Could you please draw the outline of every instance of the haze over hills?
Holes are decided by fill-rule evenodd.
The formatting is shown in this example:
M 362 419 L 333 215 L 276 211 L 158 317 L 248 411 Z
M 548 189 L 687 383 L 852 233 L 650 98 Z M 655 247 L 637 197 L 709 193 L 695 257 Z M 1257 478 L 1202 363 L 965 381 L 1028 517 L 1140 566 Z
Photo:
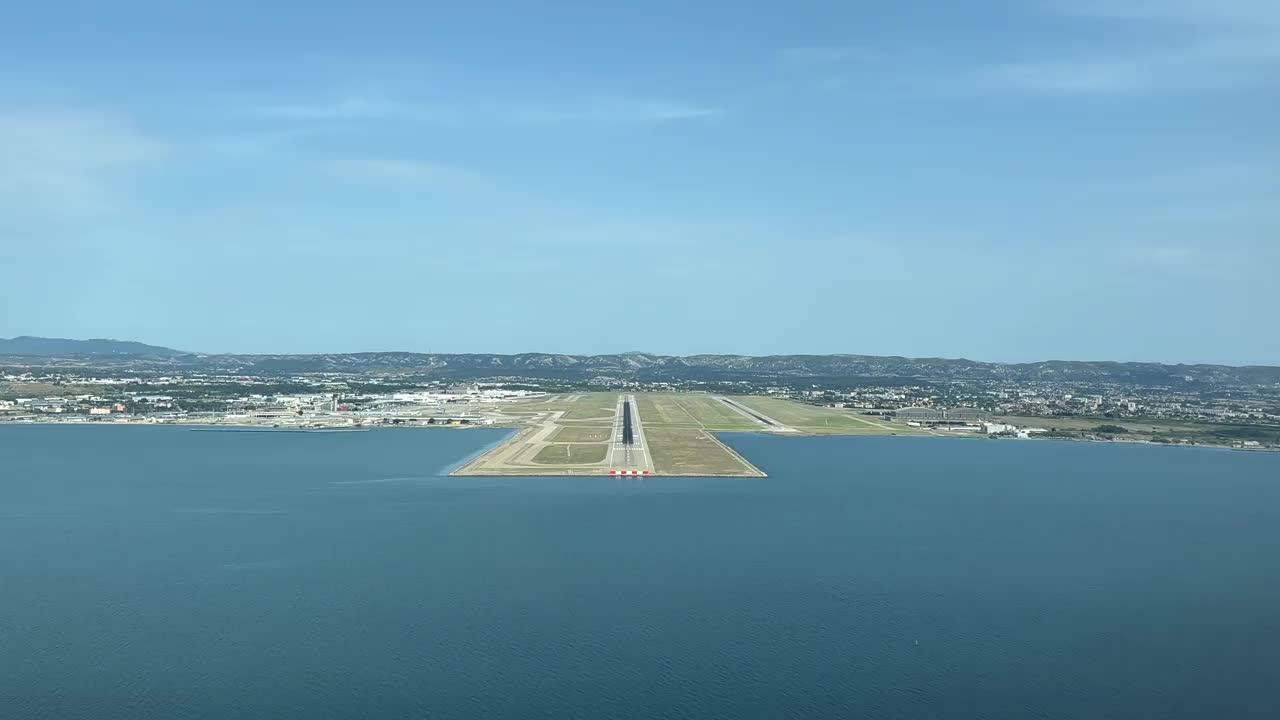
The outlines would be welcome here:
M 638 352 L 598 355 L 533 353 L 505 354 L 378 352 L 302 354 L 211 354 L 191 353 L 137 342 L 99 339 L 85 340 L 20 337 L 0 340 L 0 356 L 11 356 L 13 364 L 30 364 L 38 357 L 41 364 L 126 364 L 138 370 L 174 370 L 276 374 L 319 372 L 377 373 L 403 370 L 442 378 L 531 377 L 581 381 L 603 375 L 647 381 L 678 380 L 714 380 L 721 381 L 813 378 L 827 380 L 860 378 L 935 381 L 957 380 L 1103 382 L 1157 385 L 1205 384 L 1231 386 L 1271 385 L 1280 383 L 1280 366 L 1195 365 L 1096 361 L 1049 361 L 1013 364 L 954 359 L 840 354 L 755 356 L 710 354 L 675 356 Z
M 170 357 L 187 354 L 182 351 L 146 344 L 140 342 L 98 338 L 85 340 L 28 336 L 20 336 L 12 338 L 0 338 L 0 355 L 44 357 L 73 357 L 106 355 L 127 356 L 147 356 Z

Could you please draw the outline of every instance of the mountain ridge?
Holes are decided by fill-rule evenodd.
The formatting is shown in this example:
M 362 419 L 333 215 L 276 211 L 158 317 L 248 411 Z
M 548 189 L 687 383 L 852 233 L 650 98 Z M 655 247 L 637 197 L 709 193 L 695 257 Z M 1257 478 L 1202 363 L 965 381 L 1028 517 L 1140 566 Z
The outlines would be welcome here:
M 81 339 L 53 338 L 23 335 L 12 338 L 0 338 L 0 355 L 42 357 L 116 355 L 167 356 L 183 355 L 188 353 L 170 348 L 133 341 L 127 341 L 103 338 Z
M 25 336 L 0 341 L 0 356 L 130 363 L 155 370 L 165 369 L 274 374 L 321 372 L 410 372 L 444 378 L 525 377 L 572 380 L 611 376 L 646 381 L 754 381 L 814 379 L 873 378 L 938 382 L 950 380 L 1101 382 L 1159 385 L 1198 383 L 1251 386 L 1280 384 L 1280 366 L 1049 360 L 1030 363 L 996 363 L 962 359 L 846 354 L 805 354 L 758 356 L 731 354 L 702 354 L 678 356 L 638 352 L 592 355 L 553 353 L 432 353 L 390 352 L 275 354 L 192 353 L 137 342 L 101 339 L 74 340 Z

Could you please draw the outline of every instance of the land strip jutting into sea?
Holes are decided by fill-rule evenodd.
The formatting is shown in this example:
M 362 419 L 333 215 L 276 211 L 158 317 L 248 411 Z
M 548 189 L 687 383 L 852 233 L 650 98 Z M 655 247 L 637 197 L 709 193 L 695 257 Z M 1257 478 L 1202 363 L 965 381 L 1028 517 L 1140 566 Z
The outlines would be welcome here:
M 456 470 L 454 475 L 593 475 L 638 476 L 648 475 L 761 477 L 765 474 L 718 439 L 716 432 L 754 432 L 800 434 L 924 434 L 924 429 L 863 418 L 842 409 L 817 407 L 784 400 L 752 396 L 731 397 L 691 393 L 578 393 L 537 398 L 501 405 L 498 411 L 521 429 L 511 438 Z

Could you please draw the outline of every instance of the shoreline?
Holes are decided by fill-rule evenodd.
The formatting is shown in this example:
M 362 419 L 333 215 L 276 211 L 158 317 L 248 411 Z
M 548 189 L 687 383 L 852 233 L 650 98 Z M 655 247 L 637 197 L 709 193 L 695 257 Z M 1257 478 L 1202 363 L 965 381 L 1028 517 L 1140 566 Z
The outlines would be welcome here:
M 60 426 L 109 427 L 179 427 L 208 432 L 269 432 L 329 434 L 381 430 L 417 429 L 467 430 L 471 429 L 516 430 L 515 434 L 463 460 L 445 475 L 451 476 L 500 477 L 511 475 L 473 472 L 471 466 L 533 429 L 504 424 L 486 425 L 411 424 L 366 426 L 362 425 L 322 425 L 311 427 L 257 423 L 239 423 L 196 421 L 96 420 L 58 419 L 21 420 L 0 419 L 0 427 Z M 1280 453 L 1280 447 L 1238 447 L 1224 444 L 1157 442 L 1150 440 L 1120 438 L 1106 439 L 1034 436 L 1027 438 L 994 438 L 1004 442 L 1024 440 L 1108 444 L 1145 445 L 1165 447 L 1227 450 L 1244 452 Z M 945 438 L 975 440 L 992 438 L 988 435 L 951 433 L 897 434 L 821 433 L 800 431 L 784 433 L 762 429 L 758 431 L 746 430 L 727 431 L 719 434 L 763 435 L 777 437 L 884 437 Z M 691 477 L 768 477 L 760 470 L 758 475 L 656 473 L 650 476 Z M 751 467 L 755 467 L 717 437 L 717 433 L 707 432 L 716 442 Z
M 446 467 L 441 472 L 442 476 L 448 477 L 457 476 L 464 476 L 463 471 L 513 440 L 529 430 L 527 428 L 517 431 L 506 438 L 497 441 Z

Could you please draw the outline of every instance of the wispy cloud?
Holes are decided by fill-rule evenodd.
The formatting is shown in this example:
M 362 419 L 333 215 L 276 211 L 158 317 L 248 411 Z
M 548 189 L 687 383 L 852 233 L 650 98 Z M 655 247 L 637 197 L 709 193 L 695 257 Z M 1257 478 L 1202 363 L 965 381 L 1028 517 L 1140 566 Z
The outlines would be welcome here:
M 648 99 L 603 99 L 587 101 L 567 101 L 552 105 L 517 107 L 510 109 L 507 119 L 516 124 L 530 125 L 595 124 L 654 124 L 712 119 L 724 115 L 724 110 L 718 107 Z
M 1280 231 L 1280 208 L 1274 200 L 1280 196 L 1280 166 L 1271 153 L 1244 160 L 1178 166 L 1144 174 L 1098 180 L 1088 184 L 1086 191 L 1094 193 L 1096 208 L 1111 204 L 1121 208 L 1128 219 L 1157 223 L 1181 233 L 1194 225 L 1210 223 L 1230 238 L 1222 237 L 1223 243 L 1240 242 L 1274 236 Z
M 55 211 L 60 215 L 98 214 L 116 209 L 126 199 L 125 181 L 141 170 L 152 167 L 168 154 L 170 146 L 139 129 L 123 118 L 109 114 L 69 109 L 0 109 L 0 200 L 9 213 Z
M 1148 63 L 1136 62 L 1132 59 L 1115 61 L 1091 59 L 1076 60 L 1028 61 L 1000 64 L 981 71 L 981 82 L 992 89 L 1045 92 L 1050 93 L 1119 93 L 1148 88 L 1153 79 Z
M 1280 191 L 1280 165 L 1272 162 L 1274 153 L 1269 153 L 1252 161 L 1221 162 L 1177 167 L 1139 176 L 1116 178 L 1095 183 L 1094 188 L 1106 192 L 1153 194 L 1184 194 L 1212 192 L 1234 196 L 1262 189 L 1272 192 Z
M 1118 246 L 1106 252 L 1110 258 L 1140 268 L 1144 271 L 1153 271 L 1179 273 L 1199 268 L 1211 257 L 1194 248 L 1183 245 L 1162 245 L 1140 244 L 1135 246 Z
M 883 52 L 870 47 L 858 45 L 815 45 L 813 46 L 799 46 L 784 48 L 775 52 L 775 59 L 782 64 L 802 67 L 825 66 L 855 62 L 868 62 L 878 60 L 884 56 Z
M 1112 2 L 1079 0 L 1048 4 L 1048 11 L 1113 26 L 1112 31 L 1133 34 L 1124 47 L 1081 55 L 1021 59 L 985 68 L 980 73 L 980 83 L 986 88 L 1062 94 L 1127 94 L 1184 92 L 1244 88 L 1275 82 L 1280 72 L 1280 4 L 1270 0 L 1183 0 Z
M 1170 241 L 1160 243 L 1117 244 L 1101 253 L 1107 259 L 1133 268 L 1138 272 L 1190 278 L 1206 278 L 1216 276 L 1220 278 L 1241 277 L 1252 268 L 1252 264 L 1262 262 L 1256 253 L 1228 245 Z
M 975 94 L 1006 93 L 1112 97 L 1248 89 L 1280 84 L 1280 2 L 1267 0 L 1044 0 L 1037 8 L 1046 19 L 1059 21 L 1054 37 L 1065 42 L 1056 51 L 1050 43 L 1031 53 L 1007 52 L 1002 60 L 999 45 L 989 48 L 995 59 L 977 62 L 968 48 L 949 58 L 944 47 L 929 49 L 838 44 L 789 47 L 773 52 L 772 62 L 794 79 L 823 89 L 848 91 L 875 98 L 952 98 Z
M 449 122 L 458 120 L 458 113 L 420 103 L 405 102 L 374 95 L 350 95 L 325 99 L 270 102 L 252 105 L 248 109 L 250 114 L 266 118 L 286 120 L 326 121 L 355 120 L 405 120 Z
M 1212 40 L 1181 47 L 1148 49 L 1144 51 L 1102 56 L 1031 60 L 1005 63 L 986 68 L 981 74 L 982 83 L 989 88 L 1067 94 L 1125 94 L 1233 89 L 1257 86 L 1275 78 L 1280 59 L 1280 45 L 1236 41 Z
M 308 140 L 334 133 L 334 129 L 323 126 L 300 125 L 298 126 L 262 129 L 243 129 L 195 139 L 190 142 L 194 149 L 206 151 L 222 157 L 245 159 L 260 159 L 305 144 Z
M 379 121 L 398 121 L 434 124 L 462 124 L 513 126 L 553 126 L 579 124 L 659 124 L 712 119 L 726 113 L 722 107 L 656 98 L 635 97 L 569 98 L 533 104 L 523 100 L 482 97 L 448 101 L 398 100 L 376 95 L 354 95 L 317 100 L 256 103 L 247 108 L 249 114 L 265 119 L 296 122 Z
M 394 186 L 406 189 L 427 189 L 471 192 L 496 191 L 496 184 L 481 174 L 457 167 L 409 159 L 370 157 L 349 157 L 322 161 L 320 168 L 332 176 L 345 180 Z
M 1129 0 L 1123 3 L 1110 0 L 1061 0 L 1049 4 L 1050 8 L 1061 13 L 1100 18 L 1154 21 L 1171 24 L 1201 26 L 1234 26 L 1240 28 L 1258 28 L 1266 27 L 1280 31 L 1280 6 L 1272 0 Z
M 812 45 L 787 47 L 774 51 L 771 58 L 772 65 L 790 81 L 796 81 L 825 90 L 841 90 L 855 85 L 864 86 L 860 81 L 867 78 L 870 72 L 883 76 L 887 73 L 896 73 L 899 64 L 906 60 L 906 56 L 864 45 L 850 44 L 834 44 L 830 45 Z

